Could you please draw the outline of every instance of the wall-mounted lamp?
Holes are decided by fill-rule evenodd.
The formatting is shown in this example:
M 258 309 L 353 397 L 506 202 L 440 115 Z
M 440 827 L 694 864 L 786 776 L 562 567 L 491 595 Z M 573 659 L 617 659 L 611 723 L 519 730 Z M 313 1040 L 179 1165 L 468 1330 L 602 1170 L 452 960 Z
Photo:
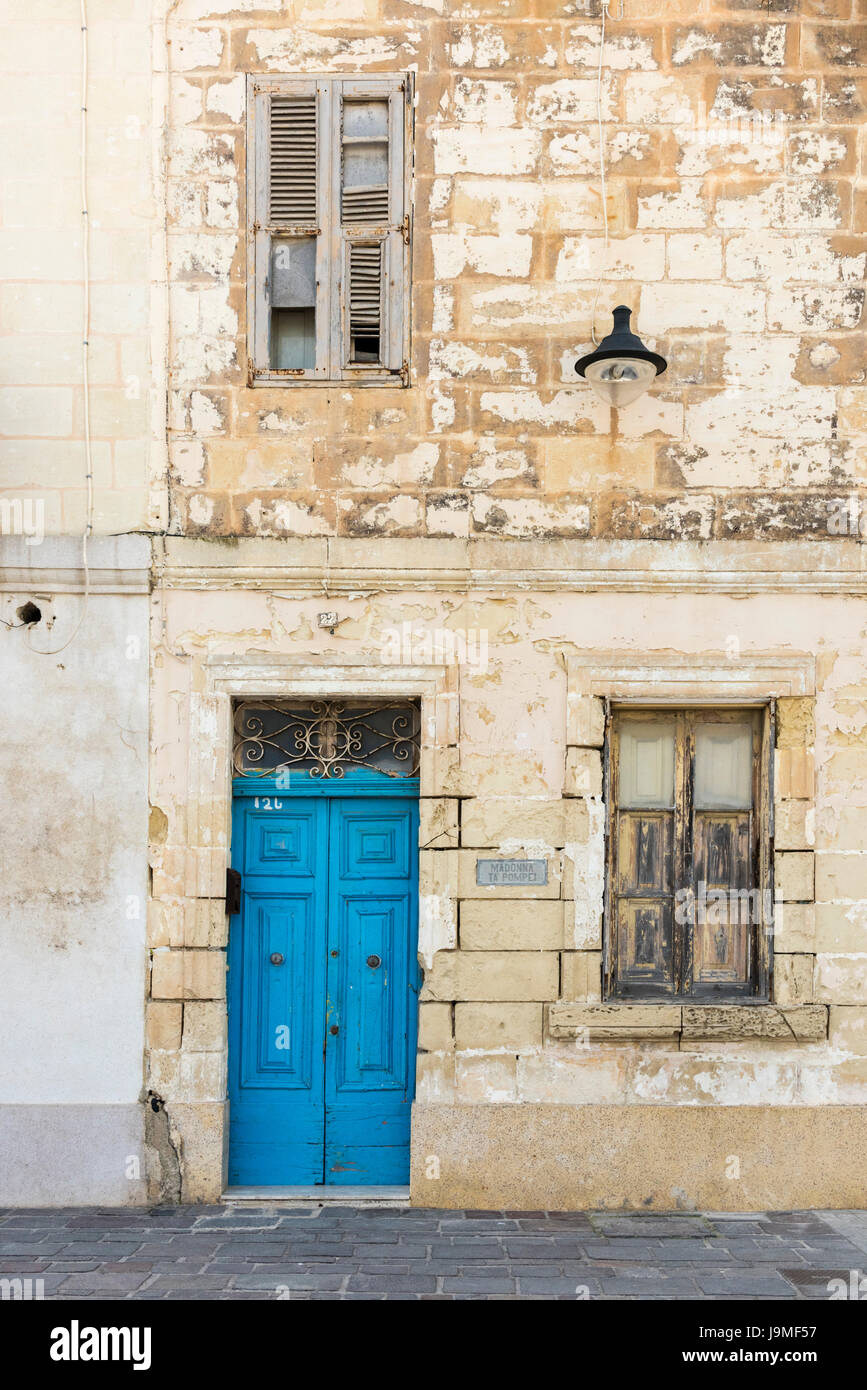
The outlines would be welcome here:
M 646 348 L 640 338 L 630 331 L 631 309 L 621 304 L 613 310 L 613 331 L 601 341 L 594 351 L 578 360 L 574 370 L 588 381 L 597 396 L 611 406 L 621 407 L 637 399 L 667 367 L 666 359 Z

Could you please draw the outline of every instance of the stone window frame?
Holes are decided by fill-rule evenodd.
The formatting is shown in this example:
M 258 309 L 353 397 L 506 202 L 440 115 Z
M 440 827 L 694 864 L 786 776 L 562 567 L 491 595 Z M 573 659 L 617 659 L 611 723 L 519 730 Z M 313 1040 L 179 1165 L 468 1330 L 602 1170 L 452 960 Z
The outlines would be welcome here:
M 194 658 L 182 742 L 187 764 L 172 775 L 182 777 L 184 812 L 169 844 L 152 841 L 148 937 L 150 964 L 147 1001 L 150 1024 L 146 1047 L 147 1090 L 170 1110 L 184 1144 L 197 1143 L 198 1157 L 195 1184 L 186 1191 L 188 1200 L 213 1199 L 226 1186 L 228 1038 L 225 981 L 229 923 L 225 908 L 226 874 L 231 846 L 233 710 L 235 699 L 288 699 L 327 695 L 335 698 L 404 697 L 421 701 L 418 958 L 428 967 L 436 951 L 457 945 L 457 880 L 454 863 L 458 831 L 459 725 L 457 666 L 376 666 L 363 654 L 357 661 L 291 653 L 228 655 L 215 653 Z M 199 1146 L 191 1114 L 209 1112 L 210 1139 Z M 195 1028 L 207 1014 L 210 1036 L 205 1053 Z M 159 804 L 161 787 L 152 784 L 151 803 Z M 180 1020 L 181 1011 L 190 1013 L 191 1028 Z
M 771 843 L 775 906 L 772 1000 L 728 1005 L 605 1002 L 596 990 L 582 999 L 547 1006 L 546 1035 L 553 1040 L 582 1037 L 588 1041 L 645 1040 L 752 1040 L 824 1041 L 828 1032 L 828 1006 L 814 1001 L 816 968 L 814 843 L 815 795 L 812 745 L 816 694 L 815 657 L 772 653 L 728 658 L 712 652 L 697 654 L 597 652 L 566 657 L 567 689 L 566 768 L 564 795 L 602 804 L 606 709 L 612 701 L 627 707 L 739 706 L 777 702 L 777 719 L 771 773 L 774 814 Z M 588 933 L 587 968 L 574 974 L 575 979 L 600 981 L 606 944 L 601 913 L 595 931 Z M 606 836 L 610 807 L 603 807 Z M 804 739 L 798 733 L 799 722 L 805 727 Z

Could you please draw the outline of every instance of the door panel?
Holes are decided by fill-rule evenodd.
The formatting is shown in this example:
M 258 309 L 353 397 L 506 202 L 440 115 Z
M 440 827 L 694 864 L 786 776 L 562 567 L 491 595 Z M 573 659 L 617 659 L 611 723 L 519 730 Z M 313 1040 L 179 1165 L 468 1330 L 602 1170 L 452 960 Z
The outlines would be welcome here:
M 620 972 L 618 988 L 619 994 L 628 999 L 633 989 L 640 988 L 642 997 L 656 995 L 668 998 L 674 991 L 672 956 L 672 931 L 670 899 L 643 900 L 634 898 L 622 898 L 618 904 L 617 943 Z
M 415 939 L 417 804 L 409 799 L 383 803 L 344 799 L 332 802 L 332 863 L 328 965 L 328 998 L 335 1007 L 339 1033 L 327 1035 L 325 1181 L 332 1183 L 399 1183 L 408 1181 L 409 1127 L 413 1093 L 418 981 Z
M 251 868 L 255 871 L 267 872 L 272 865 L 277 872 L 282 872 L 286 866 L 291 866 L 293 874 L 312 873 L 310 836 L 311 824 L 307 818 L 301 817 L 290 818 L 280 817 L 281 822 L 270 825 L 255 824 L 250 849 Z
M 674 963 L 672 923 L 673 893 L 671 870 L 674 815 L 669 811 L 627 811 L 618 814 L 617 871 L 617 954 L 619 969 L 617 992 L 621 997 L 628 998 L 638 989 L 645 996 L 669 997 L 674 989 Z
M 275 1078 L 284 1089 L 310 1089 L 312 1082 L 314 1013 L 311 996 L 300 986 L 310 975 L 314 952 L 313 907 L 311 899 L 266 898 L 251 893 L 248 910 L 250 968 L 242 971 L 242 1014 L 245 1032 L 240 1080 L 242 1086 L 273 1087 Z M 272 962 L 272 955 L 282 956 L 282 962 Z
M 233 862 L 242 869 L 242 912 L 232 920 L 229 946 L 230 1094 L 230 1185 L 391 1184 L 408 1182 L 410 1113 L 414 1087 L 419 972 L 416 959 L 418 806 L 413 797 L 353 796 L 236 797 L 233 831 Z
M 325 1026 L 325 967 L 317 918 L 327 885 L 327 804 L 299 800 L 291 814 L 258 808 L 252 798 L 236 799 L 232 849 L 243 866 L 241 915 L 233 919 L 230 931 L 228 991 L 230 1034 L 229 1061 L 230 1132 L 229 1181 L 232 1185 L 289 1185 L 321 1182 L 324 1114 L 322 1038 Z
M 723 990 L 728 994 L 749 993 L 752 970 L 752 923 L 757 921 L 757 893 L 751 889 L 751 827 L 749 811 L 719 812 L 696 811 L 694 828 L 697 898 L 693 956 L 693 992 L 696 997 L 711 997 Z
M 618 857 L 619 878 L 618 890 L 621 895 L 670 895 L 672 891 L 671 876 L 671 855 L 673 835 L 673 815 L 669 813 L 637 813 L 621 812 L 619 820 L 620 839 Z
M 400 900 L 343 898 L 339 905 L 341 920 L 338 926 L 340 949 L 336 995 L 342 1002 L 340 1022 L 342 1043 L 336 1050 L 339 1087 L 403 1089 L 405 1072 L 403 1063 L 402 1020 L 394 1016 L 402 1004 L 397 990 L 389 987 L 389 975 L 400 954 L 402 940 L 406 938 L 407 904 Z
M 338 802 L 341 827 L 338 831 L 340 850 L 340 876 L 343 881 L 363 881 L 366 885 L 372 879 L 408 879 L 413 848 L 408 839 L 407 807 L 390 806 L 385 811 L 373 805 L 366 809 L 353 802 Z

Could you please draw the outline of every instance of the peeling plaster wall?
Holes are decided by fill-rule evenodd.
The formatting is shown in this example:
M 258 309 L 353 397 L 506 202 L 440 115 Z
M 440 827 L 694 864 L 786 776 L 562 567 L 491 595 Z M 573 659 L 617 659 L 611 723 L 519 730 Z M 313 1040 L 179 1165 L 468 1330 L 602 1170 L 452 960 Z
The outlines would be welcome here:
M 485 0 L 473 5 L 382 0 L 271 0 L 255 6 L 182 0 L 170 19 L 169 245 L 172 490 L 171 530 L 196 534 L 723 538 L 833 535 L 834 499 L 861 496 L 864 476 L 864 283 L 867 260 L 859 171 L 862 158 L 867 34 L 852 0 L 828 0 L 802 15 L 797 7 L 631 0 L 625 20 L 609 23 L 601 94 L 609 163 L 607 200 L 612 240 L 604 257 L 596 116 L 597 0 Z M 400 71 L 416 73 L 412 381 L 410 390 L 247 389 L 244 311 L 244 73 Z M 672 363 L 658 389 L 627 410 L 612 414 L 574 374 L 574 360 L 589 348 L 590 315 L 600 270 L 599 329 L 618 301 L 633 306 L 640 334 Z
M 773 1172 L 773 1145 L 794 1148 L 825 1111 L 823 1175 L 835 1171 L 834 1112 L 845 1106 L 854 1147 L 867 1103 L 867 704 L 863 562 L 865 405 L 863 132 L 867 85 L 867 29 L 857 0 L 764 6 L 708 0 L 626 0 L 627 18 L 611 22 L 602 75 L 611 245 L 604 261 L 596 118 L 599 0 L 133 0 L 123 8 L 91 0 L 90 171 L 93 284 L 91 354 L 97 532 L 154 532 L 149 840 L 140 742 L 115 730 L 124 699 L 143 707 L 146 677 L 121 661 L 122 634 L 141 631 L 137 598 L 105 589 L 65 660 L 35 665 L 11 632 L 26 697 L 19 715 L 38 757 L 31 809 L 34 849 L 15 862 L 29 898 L 57 892 L 38 920 L 10 915 L 11 1038 L 6 1117 L 23 1182 L 9 1200 L 137 1201 L 215 1199 L 221 1191 L 226 1137 L 225 870 L 228 841 L 229 695 L 215 687 L 214 661 L 234 660 L 254 692 L 304 669 L 327 688 L 336 666 L 374 684 L 389 674 L 388 635 L 405 629 L 433 712 L 423 774 L 420 952 L 424 962 L 414 1193 L 422 1201 L 610 1200 L 615 1188 L 484 1186 L 479 1164 L 499 1164 L 503 1133 L 522 1158 L 549 1131 L 537 1112 L 568 1111 L 558 1142 L 567 1154 L 583 1115 L 613 1107 L 640 1116 L 700 1112 L 723 1145 L 728 1114 L 772 1176 L 764 1187 L 725 1189 L 734 1205 L 857 1200 L 849 1178 L 798 1188 Z M 597 705 L 602 689 L 571 688 L 573 667 L 610 652 L 648 665 L 650 685 L 670 699 L 702 667 L 691 689 L 712 700 L 739 669 L 755 698 L 781 695 L 777 855 L 787 925 L 778 942 L 774 1005 L 823 1014 L 822 1037 L 698 1037 L 680 1020 L 669 1037 L 566 1039 L 551 1028 L 551 1007 L 599 1002 L 604 831 Z M 406 71 L 415 73 L 411 385 L 406 389 L 249 389 L 246 383 L 244 94 L 246 73 Z M 45 502 L 45 532 L 74 533 L 83 523 L 77 16 L 48 0 L 6 24 L 4 114 L 14 126 L 4 176 L 0 412 L 8 495 Z M 628 410 L 612 414 L 577 379 L 600 269 L 599 326 L 625 300 L 645 341 L 671 361 L 658 387 Z M 473 887 L 476 854 L 537 854 L 550 860 L 548 895 L 508 899 Z M 74 863 L 44 848 L 72 747 L 88 784 L 111 795 L 109 821 L 66 817 Z M 484 634 L 488 660 L 433 675 L 424 641 L 444 631 Z M 118 884 L 141 883 L 146 838 L 152 875 L 147 927 L 117 936 Z M 428 1136 L 474 1176 L 427 1186 Z M 64 935 L 64 971 L 20 944 L 45 931 Z M 38 581 L 68 633 L 75 600 L 49 572 Z M 21 797 L 20 751 L 13 731 L 6 799 Z M 9 595 L 36 581 L 34 556 L 7 574 Z M 662 1160 L 653 1202 L 681 1201 Z M 659 1127 L 663 1156 L 694 1133 Z M 626 1174 L 616 1199 L 642 1201 L 640 1181 Z M 82 864 L 93 878 L 91 899 L 73 902 Z M 334 636 L 317 628 L 323 607 L 339 609 Z M 142 1146 L 141 1179 L 118 1170 Z M 717 1176 L 700 1197 L 723 1207 Z M 141 1074 L 143 993 L 147 999 L 144 1089 Z M 94 1155 L 72 1178 L 69 1152 Z
M 148 540 L 140 537 L 94 539 L 91 546 L 91 592 L 78 639 L 65 646 L 81 613 L 80 543 L 63 537 L 30 548 L 17 537 L 0 540 L 0 618 L 18 626 L 3 630 L 4 713 L 0 774 L 3 807 L 0 927 L 0 1202 L 25 1205 L 136 1204 L 145 1200 L 148 1167 L 142 1105 L 147 898 L 147 800 Z M 21 627 L 17 610 L 28 600 L 40 606 L 43 619 L 33 627 Z
M 423 660 L 425 632 L 484 629 L 488 642 L 485 666 L 454 669 L 460 724 L 435 736 L 427 777 L 423 755 L 420 958 L 425 966 L 417 1081 L 422 1135 L 438 1134 L 452 1160 L 448 1110 L 463 1127 L 466 1106 L 806 1108 L 867 1106 L 867 929 L 863 854 L 867 804 L 863 736 L 867 667 L 864 600 L 813 595 L 643 594 L 414 590 L 331 595 L 339 619 L 333 636 L 315 626 L 322 599 L 299 591 L 292 543 L 269 542 L 267 552 L 235 551 L 244 589 L 225 589 L 216 572 L 225 547 L 201 541 L 185 552 L 169 551 L 156 618 L 156 756 L 153 778 L 167 830 L 155 862 L 155 936 L 167 961 L 165 998 L 195 999 L 209 1021 L 207 1039 L 177 1034 L 150 1062 L 193 1119 L 202 1105 L 212 1120 L 225 1086 L 223 954 L 226 921 L 216 897 L 228 842 L 228 721 L 207 673 L 213 662 L 232 663 L 252 690 L 260 671 L 269 691 L 301 672 L 327 689 L 332 670 L 357 670 L 359 682 L 382 676 L 389 635 L 397 629 L 414 634 L 407 656 Z M 602 723 L 581 733 L 574 703 L 591 698 L 569 693 L 569 664 L 601 653 L 616 662 L 641 662 L 662 688 L 674 672 L 690 698 L 721 699 L 721 679 L 696 676 L 699 667 L 760 674 L 770 662 L 804 677 L 811 693 L 797 696 L 776 676 L 780 714 L 777 803 L 779 917 L 774 1002 L 778 1009 L 819 1009 L 821 1034 L 804 1038 L 677 1032 L 670 1040 L 555 1036 L 547 1014 L 558 1001 L 600 1002 L 604 816 L 597 746 Z M 473 869 L 478 854 L 547 858 L 549 886 L 530 890 L 478 888 Z M 466 1201 L 474 1179 L 442 1190 L 427 1182 L 420 1150 L 416 1180 L 426 1200 Z M 263 571 L 283 557 L 288 569 L 280 591 L 257 591 Z M 417 541 L 391 541 L 393 569 L 422 558 Z M 208 584 L 195 591 L 184 582 L 184 574 L 210 565 Z M 221 1134 L 213 1132 L 210 1163 L 219 1161 Z M 778 1200 L 800 1190 L 786 1177 Z M 834 1149 L 833 1125 L 825 1131 L 826 1157 Z M 541 560 L 546 545 L 537 543 L 527 561 Z M 192 815 L 199 827 L 193 843 L 186 828 Z M 809 787 L 795 784 L 809 763 Z M 586 1191 L 598 1202 L 604 1195 L 595 1183 Z
M 218 897 L 228 841 L 228 695 L 214 691 L 209 661 L 234 661 L 247 691 L 288 689 L 294 671 L 382 680 L 392 633 L 408 631 L 417 663 L 442 631 L 484 634 L 488 663 L 451 668 L 455 710 L 422 758 L 420 955 L 424 966 L 413 1191 L 422 1202 L 607 1201 L 603 1178 L 580 1193 L 541 1169 L 535 1189 L 485 1184 L 482 1138 L 500 1110 L 521 1110 L 519 1164 L 547 1128 L 533 1111 L 678 1110 L 802 1113 L 802 1135 L 808 1109 L 867 1106 L 863 918 L 865 625 L 861 565 L 865 424 L 863 303 L 867 252 L 860 187 L 867 39 L 851 0 L 799 8 L 628 0 L 626 20 L 609 25 L 601 97 L 608 152 L 610 248 L 605 260 L 595 103 L 600 9 L 595 0 L 450 3 L 182 0 L 170 22 L 172 80 L 168 175 L 170 296 L 170 539 L 156 558 L 154 787 L 168 827 L 155 856 L 152 944 L 162 955 L 151 1005 L 168 1029 L 149 1063 L 199 1148 L 189 1190 L 215 1196 L 225 1140 L 224 919 Z M 781 735 L 777 887 L 787 914 L 777 942 L 772 1036 L 699 1037 L 680 1013 L 667 1038 L 559 1037 L 551 1010 L 600 1002 L 604 827 L 597 699 L 570 687 L 572 666 L 612 650 L 633 662 L 650 652 L 648 691 L 675 700 L 695 662 L 709 671 L 688 688 L 711 702 L 736 667 L 754 698 L 807 696 L 810 728 Z M 245 330 L 244 73 L 415 73 L 411 375 L 408 389 L 248 388 Z M 619 301 L 631 304 L 643 339 L 671 362 L 658 387 L 626 411 L 609 412 L 576 377 L 600 272 L 599 327 Z M 477 854 L 541 855 L 549 860 L 549 889 L 518 898 L 474 887 Z M 816 1198 L 779 1170 L 778 1204 Z M 428 1182 L 429 1135 L 453 1177 Z M 731 1203 L 768 1200 L 767 1189 L 727 1187 Z M 208 1025 L 187 1035 L 186 1007 L 194 999 Z M 822 1178 L 827 1198 L 853 1195 L 851 1172 L 838 1186 Z M 836 1171 L 832 1120 L 817 1142 Z M 618 1198 L 644 1200 L 633 1174 L 617 1187 Z M 323 608 L 339 610 L 333 637 L 316 625 Z M 683 1200 L 726 1201 L 713 1183 Z M 201 747 L 202 718 L 218 733 Z

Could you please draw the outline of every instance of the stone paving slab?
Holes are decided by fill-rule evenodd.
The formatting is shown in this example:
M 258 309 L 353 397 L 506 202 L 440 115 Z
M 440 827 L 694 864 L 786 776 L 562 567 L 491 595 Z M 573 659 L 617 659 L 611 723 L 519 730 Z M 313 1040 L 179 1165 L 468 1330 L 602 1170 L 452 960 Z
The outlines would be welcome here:
M 290 1209 L 245 1203 L 243 1210 L 221 1207 L 29 1210 L 0 1208 L 0 1280 L 41 1281 L 45 1299 L 124 1300 L 515 1300 L 813 1300 L 829 1298 L 829 1280 L 867 1275 L 867 1212 L 697 1213 L 444 1211 L 324 1205 Z

